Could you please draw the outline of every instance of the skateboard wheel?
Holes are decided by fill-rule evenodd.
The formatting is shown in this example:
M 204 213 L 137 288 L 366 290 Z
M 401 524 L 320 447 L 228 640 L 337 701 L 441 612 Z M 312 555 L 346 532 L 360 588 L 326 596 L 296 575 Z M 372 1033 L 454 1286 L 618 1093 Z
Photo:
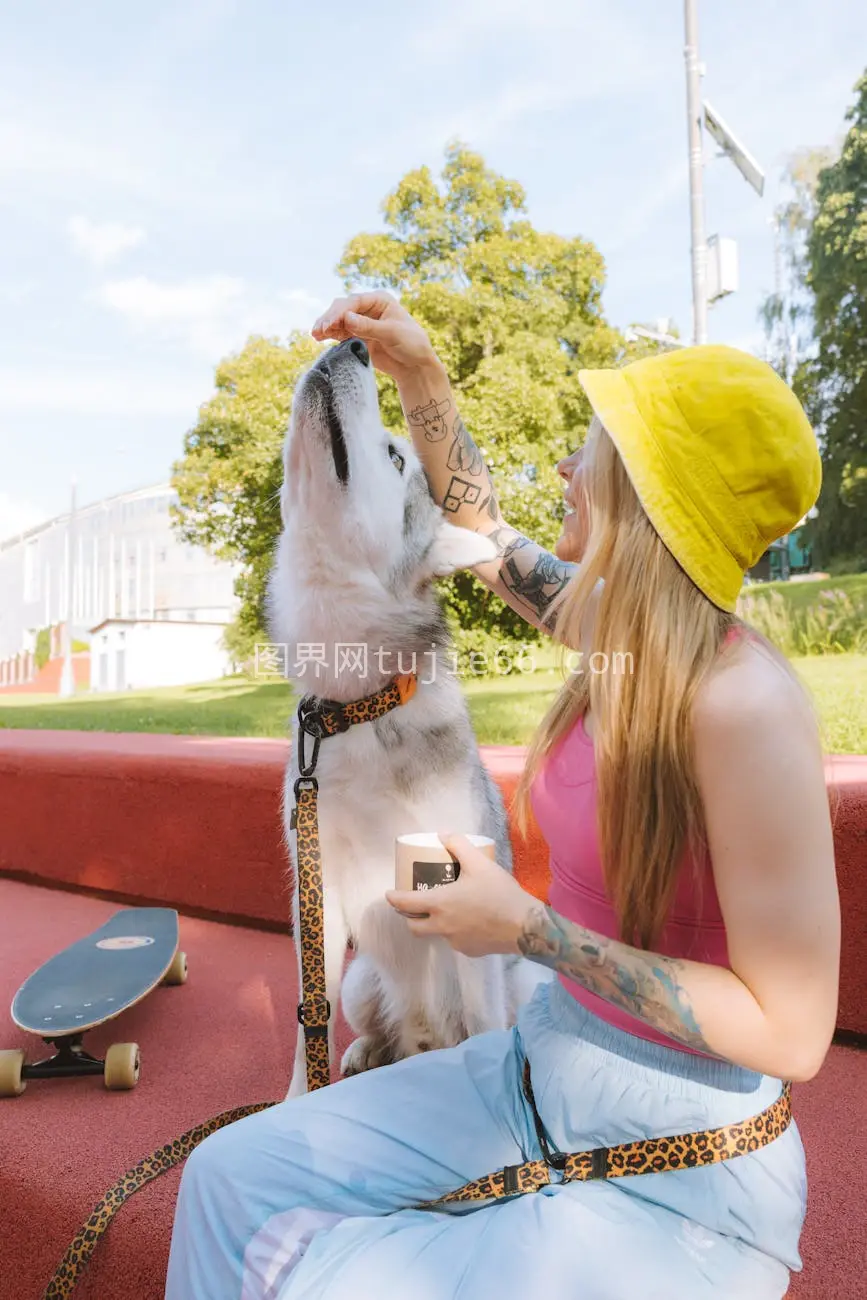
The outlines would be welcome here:
M 26 1081 L 21 1077 L 26 1059 L 24 1051 L 20 1049 L 0 1050 L 0 1097 L 11 1097 L 20 1095 L 26 1087 Z
M 163 983 L 167 985 L 180 985 L 186 982 L 188 972 L 187 959 L 186 954 L 182 950 L 178 949 L 175 954 L 171 964 L 163 978 Z
M 111 1045 L 106 1053 L 104 1071 L 104 1085 L 109 1090 L 129 1090 L 135 1087 L 138 1081 L 140 1069 L 140 1056 L 138 1044 L 133 1043 L 117 1043 Z

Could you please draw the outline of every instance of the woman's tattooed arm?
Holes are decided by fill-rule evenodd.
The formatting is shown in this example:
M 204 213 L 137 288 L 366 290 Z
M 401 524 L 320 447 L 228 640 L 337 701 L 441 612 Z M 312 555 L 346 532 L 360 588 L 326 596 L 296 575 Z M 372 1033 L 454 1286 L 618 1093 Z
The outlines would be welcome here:
M 577 571 L 575 565 L 559 559 L 508 525 L 500 524 L 488 534 L 500 550 L 501 560 L 498 578 L 493 588 L 504 600 L 531 622 L 551 633 L 554 625 L 551 606 Z
M 451 395 L 447 390 L 447 381 L 443 379 L 444 387 L 426 400 L 413 405 L 408 404 L 405 382 L 401 395 L 413 440 L 437 499 L 458 525 L 478 529 L 483 525 L 497 522 L 500 517 L 491 474 L 480 451 L 472 439 L 454 405 Z
M 519 950 L 527 957 L 557 971 L 618 1008 L 634 1016 L 681 1044 L 712 1055 L 696 1017 L 689 994 L 680 981 L 687 966 L 682 961 L 643 951 L 607 938 L 568 921 L 548 907 L 538 904 L 528 911 L 518 942 Z
M 575 565 L 563 562 L 504 522 L 501 515 L 489 467 L 457 411 L 445 371 L 439 365 L 430 370 L 414 372 L 400 382 L 400 396 L 417 453 L 423 463 L 434 496 L 454 524 L 488 534 L 499 549 L 499 559 L 476 569 L 481 579 L 527 621 L 547 631 L 552 631 L 551 605 L 575 572 Z

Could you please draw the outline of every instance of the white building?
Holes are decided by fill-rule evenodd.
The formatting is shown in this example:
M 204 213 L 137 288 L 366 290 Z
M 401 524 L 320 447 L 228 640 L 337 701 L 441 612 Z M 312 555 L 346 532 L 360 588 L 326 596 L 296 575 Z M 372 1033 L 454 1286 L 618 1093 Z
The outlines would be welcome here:
M 180 685 L 216 679 L 231 672 L 231 664 L 222 644 L 224 623 L 121 619 L 108 619 L 93 629 L 91 640 L 91 691 L 115 691 Z
M 72 521 L 68 512 L 0 543 L 0 664 L 34 650 L 38 631 L 66 620 L 68 608 L 67 574 L 71 569 L 72 605 L 70 622 L 74 639 L 90 642 L 92 629 L 109 624 L 115 654 L 116 621 L 143 627 L 167 621 L 178 625 L 172 634 L 175 659 L 197 675 L 183 680 L 205 680 L 230 669 L 225 655 L 219 672 L 212 650 L 205 650 L 234 616 L 238 602 L 233 590 L 238 567 L 215 559 L 202 549 L 182 543 L 171 524 L 170 507 L 178 498 L 169 483 L 151 487 L 124 493 L 78 509 Z M 153 673 L 162 680 L 146 681 L 146 670 L 137 668 L 135 685 L 161 685 L 168 669 L 156 666 L 168 640 L 162 637 Z M 92 681 L 99 688 L 98 647 L 93 647 Z M 107 679 L 117 681 L 117 659 Z M 197 632 L 194 625 L 206 624 L 208 631 Z M 127 673 L 126 685 L 134 684 Z

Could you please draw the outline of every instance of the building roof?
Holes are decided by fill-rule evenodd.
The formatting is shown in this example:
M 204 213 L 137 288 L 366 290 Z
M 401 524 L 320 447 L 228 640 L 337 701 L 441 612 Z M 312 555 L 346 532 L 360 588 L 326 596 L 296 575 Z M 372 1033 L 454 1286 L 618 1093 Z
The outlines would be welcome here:
M 113 503 L 175 492 L 170 482 L 162 482 L 145 487 L 127 490 L 84 505 L 76 505 L 76 516 L 82 516 L 94 510 L 108 506 Z M 10 548 L 49 530 L 69 518 L 71 512 L 68 510 L 62 513 L 20 532 L 0 539 L 0 551 Z
M 162 627 L 173 626 L 227 627 L 228 625 L 225 621 L 215 620 L 138 618 L 115 616 L 104 619 L 99 623 L 87 630 L 92 634 L 109 625 L 154 625 Z

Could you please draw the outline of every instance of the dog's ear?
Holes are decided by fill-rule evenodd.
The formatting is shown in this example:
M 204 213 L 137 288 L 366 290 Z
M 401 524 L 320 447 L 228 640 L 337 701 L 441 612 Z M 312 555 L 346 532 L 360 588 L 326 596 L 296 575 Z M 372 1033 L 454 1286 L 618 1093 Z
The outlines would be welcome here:
M 499 551 L 491 539 L 480 533 L 452 525 L 443 520 L 438 527 L 433 545 L 428 555 L 428 563 L 434 577 L 445 577 L 457 571 L 472 568 L 479 564 L 495 559 Z

